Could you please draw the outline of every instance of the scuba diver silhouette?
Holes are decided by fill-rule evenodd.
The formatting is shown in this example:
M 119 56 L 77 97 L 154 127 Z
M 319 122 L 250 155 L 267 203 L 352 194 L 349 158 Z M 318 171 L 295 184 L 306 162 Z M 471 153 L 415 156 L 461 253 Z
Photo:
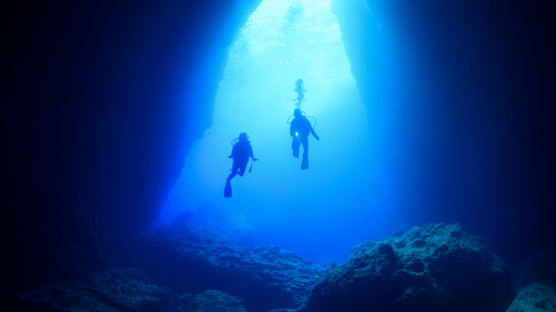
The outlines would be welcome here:
M 301 170 L 308 169 L 308 137 L 310 133 L 318 140 L 320 140 L 319 136 L 315 132 L 309 120 L 305 117 L 300 109 L 296 108 L 294 111 L 294 118 L 290 124 L 290 134 L 292 137 L 292 144 L 293 156 L 297 158 L 299 157 L 300 144 L 303 145 L 303 155 L 301 167 Z
M 225 189 L 224 196 L 228 198 L 232 196 L 232 192 L 231 185 L 230 181 L 237 175 L 243 176 L 247 167 L 250 158 L 254 161 L 259 160 L 253 156 L 253 151 L 250 142 L 246 133 L 240 133 L 239 137 L 233 146 L 232 153 L 227 157 L 233 159 L 233 163 L 230 175 L 227 177 Z M 250 173 L 252 169 L 252 164 L 249 171 Z

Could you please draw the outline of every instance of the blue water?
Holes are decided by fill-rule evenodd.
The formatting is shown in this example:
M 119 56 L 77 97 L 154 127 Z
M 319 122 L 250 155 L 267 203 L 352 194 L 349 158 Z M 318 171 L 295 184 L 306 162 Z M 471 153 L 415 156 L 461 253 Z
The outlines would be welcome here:
M 235 39 L 228 52 L 227 60 L 214 103 L 211 126 L 189 151 L 180 177 L 171 192 L 156 225 L 167 224 L 183 211 L 192 211 L 202 215 L 220 216 L 228 224 L 234 224 L 225 230 L 244 234 L 253 244 L 276 245 L 318 262 L 342 261 L 348 258 L 352 246 L 367 239 L 379 238 L 405 226 L 393 213 L 394 201 L 391 183 L 382 170 L 377 154 L 387 152 L 380 143 L 382 133 L 369 121 L 374 112 L 362 103 L 342 40 L 338 20 L 331 10 L 330 0 L 310 0 L 287 2 L 275 0 L 265 0 L 250 17 Z M 309 170 L 300 170 L 301 161 L 292 156 L 288 122 L 297 104 L 295 86 L 297 79 L 303 79 L 305 91 L 300 107 L 312 123 L 321 140 L 309 139 Z M 248 134 L 256 157 L 261 159 L 253 165 L 253 171 L 232 181 L 234 198 L 223 198 L 224 181 L 231 167 L 231 160 L 227 158 L 231 151 L 231 142 L 241 131 Z
M 516 121 L 516 112 L 527 112 L 519 93 L 512 83 L 512 69 L 498 58 L 501 50 L 479 26 L 497 24 L 485 18 L 462 24 L 443 20 L 448 18 L 431 7 L 378 1 L 354 1 L 306 0 L 292 1 L 264 0 L 237 33 L 230 47 L 216 44 L 208 59 L 219 50 L 227 54 L 215 98 L 206 100 L 213 106 L 195 108 L 196 118 L 211 120 L 211 124 L 189 150 L 179 178 L 167 196 L 164 206 L 153 228 L 165 225 L 184 212 L 195 216 L 195 226 L 207 228 L 226 239 L 233 238 L 251 244 L 279 246 L 315 262 L 342 262 L 348 258 L 353 247 L 365 240 L 375 240 L 412 226 L 432 222 L 461 223 L 467 231 L 483 236 L 494 250 L 516 255 L 521 253 L 507 245 L 505 241 L 542 241 L 546 235 L 536 229 L 535 220 L 543 218 L 523 207 L 542 206 L 543 198 L 529 195 L 528 169 L 533 164 L 530 153 L 521 139 L 528 130 Z M 300 170 L 301 161 L 292 156 L 288 122 L 296 105 L 295 83 L 303 78 L 305 92 L 300 107 L 309 118 L 321 139 L 309 138 L 309 170 Z M 227 158 L 232 149 L 231 142 L 242 132 L 248 133 L 256 157 L 261 159 L 253 165 L 253 171 L 232 181 L 233 198 L 223 198 L 224 185 L 233 161 Z M 501 41 L 506 47 L 514 47 L 513 41 Z M 435 27 L 444 22 L 448 28 Z

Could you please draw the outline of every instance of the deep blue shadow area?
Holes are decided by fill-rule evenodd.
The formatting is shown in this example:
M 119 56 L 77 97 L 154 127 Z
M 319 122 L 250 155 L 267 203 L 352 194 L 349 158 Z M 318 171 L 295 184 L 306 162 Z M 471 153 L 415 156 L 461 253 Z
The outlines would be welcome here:
M 374 17 L 378 16 L 385 29 L 393 29 L 402 48 L 400 57 L 410 73 L 402 88 L 392 89 L 388 82 L 394 80 L 383 74 L 381 81 L 370 88 L 361 87 L 377 81 L 377 74 L 385 71 L 380 61 L 390 56 L 381 54 L 380 45 L 385 41 L 360 3 L 337 1 L 336 8 L 353 71 L 365 101 L 383 104 L 382 111 L 374 120 L 388 128 L 394 123 L 405 125 L 397 135 L 400 159 L 388 170 L 402 189 L 401 217 L 421 223 L 430 220 L 457 221 L 483 235 L 496 247 L 519 262 L 530 250 L 553 244 L 554 199 L 553 192 L 554 166 L 554 118 L 552 78 L 554 74 L 552 20 L 548 2 L 533 6 L 523 3 L 456 1 L 448 3 L 418 3 L 366 1 Z M 400 65 L 395 62 L 385 66 L 394 67 Z M 380 98 L 381 93 L 389 96 Z
M 3 190 L 4 207 L 13 207 L 2 211 L 2 236 L 8 238 L 10 278 L 13 293 L 34 287 L 40 283 L 81 274 L 106 263 L 106 259 L 120 256 L 130 237 L 147 228 L 157 214 L 165 194 L 175 181 L 190 143 L 208 123 L 209 114 L 194 114 L 199 110 L 211 111 L 204 98 L 213 96 L 223 59 L 222 50 L 258 1 L 231 2 L 209 1 L 169 1 L 162 4 L 144 1 L 126 1 L 115 3 L 111 1 L 80 2 L 68 1 L 22 1 L 12 8 L 3 10 L 3 25 L 7 28 L 6 85 L 1 115 L 3 128 L 8 140 L 4 150 L 8 160 L 3 165 L 8 188 Z

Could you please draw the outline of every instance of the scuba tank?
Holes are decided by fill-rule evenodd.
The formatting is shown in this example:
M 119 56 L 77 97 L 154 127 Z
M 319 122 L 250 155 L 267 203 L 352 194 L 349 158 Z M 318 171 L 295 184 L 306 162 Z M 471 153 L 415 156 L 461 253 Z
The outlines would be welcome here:
M 303 116 L 308 119 L 311 124 L 312 127 L 315 128 L 316 128 L 318 120 L 317 119 L 317 118 L 311 115 L 310 116 L 306 116 L 304 111 L 301 111 Z M 287 119 L 288 120 L 286 122 L 289 126 L 295 117 L 295 115 L 293 114 Z M 311 121 L 312 119 L 312 123 Z

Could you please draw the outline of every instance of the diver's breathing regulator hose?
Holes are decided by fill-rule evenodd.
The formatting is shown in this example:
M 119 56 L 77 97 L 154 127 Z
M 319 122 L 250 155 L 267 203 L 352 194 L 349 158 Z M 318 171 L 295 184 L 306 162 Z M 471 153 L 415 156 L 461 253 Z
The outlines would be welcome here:
M 317 124 L 317 118 L 313 116 L 306 116 L 306 118 L 311 119 L 313 120 L 312 127 L 315 128 L 316 128 Z
M 292 120 L 293 122 L 294 115 L 292 114 L 287 120 L 286 122 L 288 125 L 291 124 Z

